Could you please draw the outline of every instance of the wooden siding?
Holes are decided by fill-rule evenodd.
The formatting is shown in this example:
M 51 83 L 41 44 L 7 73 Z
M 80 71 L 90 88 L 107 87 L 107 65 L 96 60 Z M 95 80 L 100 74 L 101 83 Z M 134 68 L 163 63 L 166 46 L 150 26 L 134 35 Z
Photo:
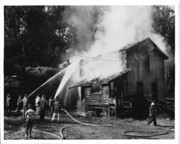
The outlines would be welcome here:
M 107 103 L 108 103 L 109 99 L 109 86 L 103 86 L 101 92 L 99 93 L 91 93 L 91 87 L 85 87 L 84 89 L 85 101 L 86 105 L 103 105 Z
M 151 99 L 151 95 L 152 89 L 151 84 L 152 82 L 156 82 L 158 85 L 158 100 L 162 101 L 166 100 L 164 98 L 165 94 L 164 67 L 164 59 L 159 56 L 154 50 L 153 46 L 149 45 L 148 47 L 143 46 L 135 51 L 131 51 L 127 53 L 127 67 L 131 69 L 131 72 L 128 74 L 127 79 L 128 86 L 127 89 L 128 95 L 132 95 L 131 96 L 135 95 L 136 91 L 136 85 L 137 81 L 141 81 L 143 84 L 144 95 L 148 98 Z M 148 66 L 145 64 L 149 64 L 149 69 L 145 68 Z M 147 58 L 149 58 L 149 62 L 144 62 L 147 61 Z M 143 51 L 140 50 L 144 49 L 143 50 Z
M 91 88 L 90 87 L 85 87 L 84 90 L 85 99 L 87 97 L 90 97 L 90 92 Z

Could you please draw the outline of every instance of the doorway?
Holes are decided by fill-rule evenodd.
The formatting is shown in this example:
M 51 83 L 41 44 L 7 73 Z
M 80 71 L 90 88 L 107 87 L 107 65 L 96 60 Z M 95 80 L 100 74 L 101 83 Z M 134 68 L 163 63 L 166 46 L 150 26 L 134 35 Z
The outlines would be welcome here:
M 158 99 L 158 83 L 157 82 L 153 82 L 152 81 L 151 86 L 152 100 L 157 101 Z

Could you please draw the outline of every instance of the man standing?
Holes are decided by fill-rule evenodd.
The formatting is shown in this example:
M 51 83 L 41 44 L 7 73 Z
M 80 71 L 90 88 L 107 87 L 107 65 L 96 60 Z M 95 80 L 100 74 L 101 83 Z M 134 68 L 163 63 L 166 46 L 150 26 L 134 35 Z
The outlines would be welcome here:
M 17 102 L 17 106 L 16 113 L 19 114 L 20 114 L 20 104 L 22 97 L 22 96 L 21 94 L 18 98 Z
M 157 126 L 156 115 L 155 109 L 155 105 L 154 102 L 152 102 L 149 109 L 149 120 L 147 124 L 149 125 L 150 124 L 153 122 L 154 122 L 154 126 Z
M 26 94 L 25 93 L 24 98 L 19 102 L 21 103 L 22 101 L 23 105 L 23 118 L 25 118 L 25 113 L 28 107 L 28 99 Z
M 53 100 L 52 95 L 49 99 L 49 112 L 50 114 L 53 113 Z
M 38 93 L 35 100 L 36 111 L 36 115 L 39 115 L 39 111 L 40 103 L 40 95 Z
M 45 111 L 47 110 L 48 104 L 47 100 L 45 99 L 45 95 L 43 95 L 40 101 L 40 121 L 43 121 L 45 116 Z
M 31 133 L 32 133 L 33 122 L 35 117 L 35 112 L 32 108 L 31 104 L 29 104 L 28 107 L 28 109 L 25 114 L 26 122 L 26 132 L 25 137 L 26 139 L 29 135 L 30 139 L 32 137 Z
M 54 111 L 52 119 L 53 122 L 55 119 L 56 114 L 58 117 L 57 121 L 58 120 L 59 123 L 60 119 L 60 112 L 62 108 L 62 107 L 59 100 L 56 98 L 54 104 Z
M 7 94 L 6 103 L 6 108 L 7 116 L 10 116 L 12 108 L 12 103 L 10 94 Z

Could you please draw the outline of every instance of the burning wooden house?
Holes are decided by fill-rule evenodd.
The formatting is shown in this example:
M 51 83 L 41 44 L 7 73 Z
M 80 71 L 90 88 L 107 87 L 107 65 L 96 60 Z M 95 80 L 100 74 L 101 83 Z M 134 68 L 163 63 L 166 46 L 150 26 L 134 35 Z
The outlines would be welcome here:
M 95 111 L 99 114 L 120 116 L 122 114 L 122 110 L 127 109 L 131 109 L 134 102 L 138 105 L 143 105 L 140 99 L 143 98 L 151 100 L 165 101 L 165 90 L 164 67 L 164 60 L 168 59 L 168 56 L 162 51 L 158 47 L 149 37 L 137 43 L 122 48 L 118 51 L 110 53 L 100 56 L 96 57 L 92 60 L 82 60 L 80 64 L 80 72 L 81 81 L 71 86 L 71 88 L 80 87 L 81 91 L 81 102 L 84 103 L 85 112 L 91 111 Z M 138 102 L 135 102 L 138 97 Z

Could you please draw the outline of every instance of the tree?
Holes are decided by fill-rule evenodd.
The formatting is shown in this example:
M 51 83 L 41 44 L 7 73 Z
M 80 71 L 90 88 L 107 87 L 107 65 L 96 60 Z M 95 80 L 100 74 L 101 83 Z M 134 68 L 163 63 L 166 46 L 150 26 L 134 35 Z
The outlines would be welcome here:
M 156 32 L 163 36 L 165 39 L 165 40 L 170 47 L 171 47 L 171 51 L 173 54 L 174 56 L 175 48 L 175 15 L 174 11 L 171 7 L 167 6 L 154 6 L 152 7 L 153 13 L 153 27 L 155 31 Z
M 167 96 L 174 96 L 175 82 L 175 65 L 174 61 L 175 51 L 175 13 L 172 7 L 166 6 L 153 6 L 153 26 L 154 30 L 162 36 L 163 36 L 165 40 L 170 47 L 171 48 L 169 52 L 168 50 L 169 58 L 169 59 L 165 64 L 165 78 L 167 90 Z
M 65 50 L 69 48 L 73 41 L 71 38 L 72 33 L 66 32 L 69 25 L 62 20 L 65 7 L 60 7 L 52 6 L 48 7 L 44 6 L 6 6 L 4 16 L 5 14 L 5 59 L 11 60 L 11 62 L 19 64 L 20 66 L 24 68 L 28 66 L 36 66 L 40 65 L 45 66 L 52 66 L 56 67 L 64 59 L 61 59 L 61 55 L 65 54 Z

